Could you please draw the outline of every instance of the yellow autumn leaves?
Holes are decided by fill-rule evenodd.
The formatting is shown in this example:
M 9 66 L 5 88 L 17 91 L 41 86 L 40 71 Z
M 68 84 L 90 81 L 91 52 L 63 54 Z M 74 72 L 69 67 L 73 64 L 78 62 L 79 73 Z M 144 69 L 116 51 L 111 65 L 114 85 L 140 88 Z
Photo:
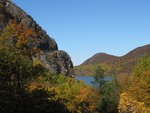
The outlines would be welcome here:
M 138 101 L 134 99 L 129 95 L 125 92 L 120 95 L 120 100 L 118 108 L 119 109 L 119 113 L 150 113 L 150 108 L 146 107 L 144 103 L 145 102 L 138 102 Z
M 119 111 L 121 113 L 150 113 L 150 58 L 146 53 L 140 60 L 136 67 L 132 75 L 124 77 L 120 80 L 121 84 L 120 83 L 122 94 L 121 92 L 120 98 L 119 107 L 118 105 Z

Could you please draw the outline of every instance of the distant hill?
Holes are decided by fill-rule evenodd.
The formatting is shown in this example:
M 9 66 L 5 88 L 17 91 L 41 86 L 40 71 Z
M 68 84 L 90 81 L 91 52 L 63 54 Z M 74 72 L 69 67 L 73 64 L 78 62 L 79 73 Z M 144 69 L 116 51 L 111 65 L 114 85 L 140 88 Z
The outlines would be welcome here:
M 133 50 L 126 54 L 127 55 L 122 56 L 122 58 L 129 58 L 130 59 L 134 57 L 134 58 L 138 58 L 142 56 L 144 53 L 148 53 L 150 56 L 150 44 L 146 45 L 145 45 L 137 48 Z
M 146 54 L 150 55 L 150 44 L 146 45 L 145 45 L 137 48 L 133 50 L 132 50 L 128 53 L 123 56 L 119 57 L 117 56 L 111 55 L 104 53 L 98 53 L 93 56 L 85 61 L 80 65 L 75 67 L 75 71 L 76 75 L 93 75 L 94 71 L 97 66 L 101 66 L 106 70 L 106 74 L 115 74 L 113 73 L 120 74 L 130 74 L 134 67 L 137 63 L 139 59 L 144 53 L 148 53 Z
M 96 54 L 90 58 L 86 60 L 86 61 L 81 64 L 81 66 L 88 65 L 93 65 L 102 63 L 106 63 L 107 62 L 116 60 L 118 57 L 116 56 L 111 55 L 104 53 L 98 53 Z

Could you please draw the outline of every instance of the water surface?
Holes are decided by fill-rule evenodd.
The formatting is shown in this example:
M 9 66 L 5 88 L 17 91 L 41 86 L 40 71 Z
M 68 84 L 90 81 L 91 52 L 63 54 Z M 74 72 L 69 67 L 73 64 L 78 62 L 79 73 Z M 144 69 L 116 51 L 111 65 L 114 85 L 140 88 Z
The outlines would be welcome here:
M 92 83 L 90 82 L 94 81 L 94 80 L 93 76 L 80 76 L 82 75 L 78 76 L 77 74 L 76 78 L 77 80 L 82 81 L 83 81 L 87 84 L 92 86 Z M 112 77 L 107 76 L 106 78 L 105 76 L 105 80 L 107 80 L 105 81 L 112 80 Z

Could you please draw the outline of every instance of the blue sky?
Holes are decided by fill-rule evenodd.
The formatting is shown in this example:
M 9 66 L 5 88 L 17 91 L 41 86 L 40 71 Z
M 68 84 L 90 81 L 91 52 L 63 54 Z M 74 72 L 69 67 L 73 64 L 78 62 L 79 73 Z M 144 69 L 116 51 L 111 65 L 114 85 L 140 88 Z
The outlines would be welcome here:
M 99 52 L 103 52 L 111 54 L 118 56 L 122 56 L 131 50 L 139 46 L 144 46 L 142 45 L 150 44 L 150 0 L 13 0 L 14 4 L 15 3 L 33 17 L 36 22 L 45 30 L 46 30 L 49 36 L 53 37 L 56 41 L 60 50 L 65 50 L 71 57 L 74 65 L 79 65 L 88 58 Z

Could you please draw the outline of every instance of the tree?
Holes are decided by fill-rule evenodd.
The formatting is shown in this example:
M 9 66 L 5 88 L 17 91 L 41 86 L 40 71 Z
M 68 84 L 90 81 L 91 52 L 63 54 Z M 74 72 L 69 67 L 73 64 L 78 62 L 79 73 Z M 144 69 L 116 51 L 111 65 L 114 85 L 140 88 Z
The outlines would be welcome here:
M 99 66 L 98 66 L 95 71 L 94 76 L 94 81 L 91 82 L 94 84 L 94 85 L 99 87 L 99 88 L 104 85 L 106 81 L 105 82 L 104 75 L 104 70 Z
M 22 100 L 25 100 L 27 95 L 26 88 L 27 83 L 29 82 L 30 78 L 32 78 L 34 74 L 34 71 L 32 63 L 28 58 L 23 56 L 19 53 L 14 52 L 0 46 L 0 96 L 1 94 L 0 101 L 0 112 L 7 113 L 19 113 L 19 112 L 23 107 L 24 104 L 25 106 L 27 102 Z
M 144 54 L 139 61 L 137 65 L 136 65 L 134 70 L 133 73 L 135 75 L 138 77 L 141 77 L 143 73 L 148 72 L 150 72 L 150 58 L 148 54 L 146 53 L 144 53 Z
M 38 42 L 36 38 L 37 38 L 37 33 L 31 28 L 24 27 L 22 24 L 15 24 L 14 22 L 10 21 L 8 25 L 4 28 L 3 32 L 0 37 L 0 40 L 2 45 L 7 47 L 10 48 L 14 48 L 21 52 L 23 54 L 30 57 L 34 55 L 38 52 L 39 52 L 38 46 Z
M 120 95 L 121 99 L 119 104 L 119 108 L 120 112 L 135 112 L 148 113 L 150 110 L 150 77 L 150 56 L 149 58 L 148 54 L 144 54 L 135 67 L 134 71 L 133 71 L 132 75 L 129 76 L 128 79 L 124 80 L 127 82 L 124 82 L 124 87 L 125 85 L 128 86 L 121 91 L 123 91 Z
M 96 89 L 91 87 L 87 85 L 82 82 L 79 82 L 74 79 L 70 78 L 67 77 L 63 75 L 58 75 L 60 76 L 54 76 L 56 77 L 52 79 L 56 82 L 54 86 L 55 87 L 48 87 L 48 91 L 52 92 L 54 97 L 48 98 L 52 101 L 58 102 L 62 104 L 70 113 L 96 113 L 94 112 L 95 108 L 95 104 L 97 100 L 100 97 L 97 97 L 97 91 Z M 54 80 L 55 79 L 57 80 Z
M 17 88 L 19 88 L 23 87 L 26 82 L 28 78 L 32 77 L 33 71 L 34 73 L 32 62 L 27 58 L 21 55 L 19 52 L 17 53 L 10 51 L 7 49 L 0 49 L 0 77 L 1 83 L 4 83 L 1 85 L 13 86 Z
M 116 77 L 114 76 L 113 80 L 111 81 L 105 81 L 104 77 L 105 77 L 104 73 L 106 72 L 100 67 L 98 67 L 95 72 L 94 81 L 93 83 L 95 84 L 96 82 L 96 87 L 98 88 L 99 92 L 99 97 L 100 99 L 96 107 L 96 111 L 98 111 L 100 113 L 117 113 L 118 109 L 117 108 L 119 101 L 119 90 L 118 81 Z
M 150 113 L 150 108 L 147 108 L 144 104 L 144 102 L 139 102 L 133 98 L 129 95 L 127 95 L 129 94 L 125 92 L 120 95 L 120 100 L 118 108 L 119 109 L 119 113 Z
M 128 93 L 135 99 L 140 102 L 144 102 L 147 106 L 150 106 L 150 100 L 149 102 L 150 98 L 150 56 L 149 58 L 148 54 L 145 53 L 139 61 L 139 62 L 136 66 L 133 73 L 130 78 L 130 85 L 128 89 Z

